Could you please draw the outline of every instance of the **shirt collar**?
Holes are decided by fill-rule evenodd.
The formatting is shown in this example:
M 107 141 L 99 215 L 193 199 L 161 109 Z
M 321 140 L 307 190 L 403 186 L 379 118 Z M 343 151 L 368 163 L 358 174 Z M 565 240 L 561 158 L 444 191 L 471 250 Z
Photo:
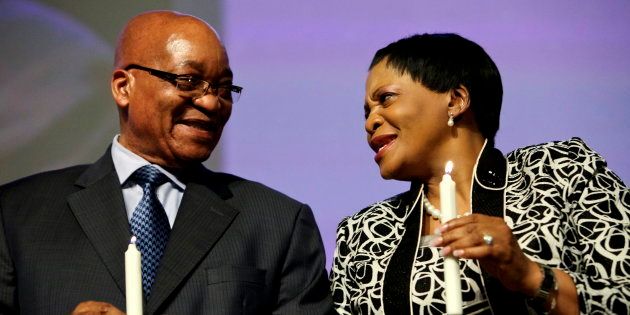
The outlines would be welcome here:
M 111 152 L 112 158 L 121 186 L 125 183 L 130 176 L 138 169 L 146 165 L 152 165 L 160 170 L 165 175 L 169 178 L 170 182 L 179 190 L 184 191 L 186 187 L 177 177 L 160 166 L 155 164 L 151 164 L 143 158 L 126 148 L 118 141 L 120 135 L 116 135 L 112 142 Z
M 502 190 L 506 188 L 507 182 L 507 161 L 501 152 L 488 143 L 487 139 L 477 159 L 473 173 L 475 181 L 486 189 L 497 190 Z

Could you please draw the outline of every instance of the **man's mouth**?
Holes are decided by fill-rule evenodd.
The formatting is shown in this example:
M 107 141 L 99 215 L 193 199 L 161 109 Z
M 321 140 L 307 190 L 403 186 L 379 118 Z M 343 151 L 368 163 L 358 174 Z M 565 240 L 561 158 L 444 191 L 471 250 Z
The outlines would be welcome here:
M 182 124 L 196 129 L 208 132 L 212 132 L 217 130 L 219 125 L 218 123 L 211 121 L 207 120 L 195 119 L 183 119 L 181 120 L 176 123 L 181 124 Z

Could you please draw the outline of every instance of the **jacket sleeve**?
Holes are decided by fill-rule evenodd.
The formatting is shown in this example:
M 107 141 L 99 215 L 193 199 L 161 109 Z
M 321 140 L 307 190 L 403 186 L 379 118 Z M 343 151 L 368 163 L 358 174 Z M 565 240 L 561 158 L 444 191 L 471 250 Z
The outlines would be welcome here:
M 630 308 L 630 191 L 624 184 L 621 179 L 608 168 L 603 158 L 584 144 L 580 139 L 575 138 L 567 142 L 569 150 L 568 159 L 572 160 L 570 164 L 557 161 L 561 167 L 557 168 L 557 177 L 563 184 L 567 207 L 565 211 L 567 223 L 564 247 L 561 254 L 562 263 L 573 280 L 577 288 L 581 314 L 626 314 Z
M 0 187 L 0 314 L 18 314 L 18 307 L 16 290 L 16 281 L 14 265 L 10 254 L 5 231 L 5 212 L 3 208 L 3 187 Z
M 348 268 L 350 259 L 352 258 L 351 250 L 348 243 L 349 239 L 348 217 L 338 225 L 336 236 L 336 246 L 334 254 L 334 261 L 330 276 L 331 284 L 331 289 L 335 308 L 340 315 L 352 315 L 352 311 L 350 302 L 351 292 L 356 286 L 352 280 L 351 275 Z
M 329 288 L 329 282 L 326 276 L 325 261 L 325 253 L 318 227 L 310 207 L 303 205 L 296 218 L 288 251 L 283 265 L 277 304 L 273 314 L 298 314 L 311 315 L 334 314 Z

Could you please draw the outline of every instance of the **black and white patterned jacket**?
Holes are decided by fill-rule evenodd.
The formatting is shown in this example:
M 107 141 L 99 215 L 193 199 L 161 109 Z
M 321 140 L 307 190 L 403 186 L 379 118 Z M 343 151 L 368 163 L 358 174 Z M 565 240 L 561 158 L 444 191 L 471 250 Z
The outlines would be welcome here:
M 513 232 L 525 254 L 535 261 L 565 270 L 576 284 L 581 314 L 628 314 L 630 309 L 630 191 L 618 176 L 608 169 L 603 158 L 591 149 L 578 137 L 567 141 L 553 142 L 518 149 L 504 157 L 497 149 L 484 148 L 476 165 L 471 203 L 474 212 L 502 216 Z M 417 227 L 409 228 L 411 221 L 421 222 L 422 203 L 411 209 L 419 187 L 413 187 L 410 191 L 372 205 L 339 223 L 333 269 L 331 275 L 333 297 L 337 311 L 341 314 L 384 314 L 390 300 L 385 278 L 411 279 L 418 270 L 418 264 L 413 264 L 415 250 L 404 249 L 404 244 L 415 247 L 419 233 Z M 527 314 L 524 298 L 501 287 L 497 280 L 484 274 L 480 286 L 485 292 L 494 314 Z M 397 291 L 395 301 L 411 301 L 410 297 L 422 293 L 408 281 L 397 287 L 410 288 L 410 292 Z

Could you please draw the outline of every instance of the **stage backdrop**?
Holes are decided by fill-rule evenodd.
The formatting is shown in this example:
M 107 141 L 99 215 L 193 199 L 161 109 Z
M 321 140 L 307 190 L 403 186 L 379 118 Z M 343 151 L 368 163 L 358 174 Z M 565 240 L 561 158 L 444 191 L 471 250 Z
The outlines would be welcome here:
M 245 87 L 244 94 L 235 107 L 220 147 L 209 163 L 212 168 L 260 181 L 312 206 L 323 235 L 330 266 L 336 225 L 341 219 L 372 203 L 407 189 L 408 183 L 382 180 L 365 139 L 362 103 L 367 66 L 376 50 L 401 37 L 424 32 L 456 32 L 481 44 L 496 62 L 502 74 L 505 93 L 497 144 L 505 153 L 520 146 L 579 136 L 608 160 L 609 166 L 626 181 L 630 180 L 630 164 L 625 161 L 630 153 L 630 125 L 626 121 L 630 116 L 630 3 L 626 1 L 587 2 L 566 0 L 515 2 L 499 1 L 379 1 L 375 0 L 273 1 L 234 0 L 215 2 L 200 1 L 61 1 L 0 1 L 0 147 L 0 183 L 34 172 L 74 163 L 88 163 L 100 155 L 117 130 L 117 122 L 108 82 L 115 36 L 127 18 L 145 9 L 165 8 L 177 9 L 206 18 L 217 27 L 228 47 L 236 83 Z

